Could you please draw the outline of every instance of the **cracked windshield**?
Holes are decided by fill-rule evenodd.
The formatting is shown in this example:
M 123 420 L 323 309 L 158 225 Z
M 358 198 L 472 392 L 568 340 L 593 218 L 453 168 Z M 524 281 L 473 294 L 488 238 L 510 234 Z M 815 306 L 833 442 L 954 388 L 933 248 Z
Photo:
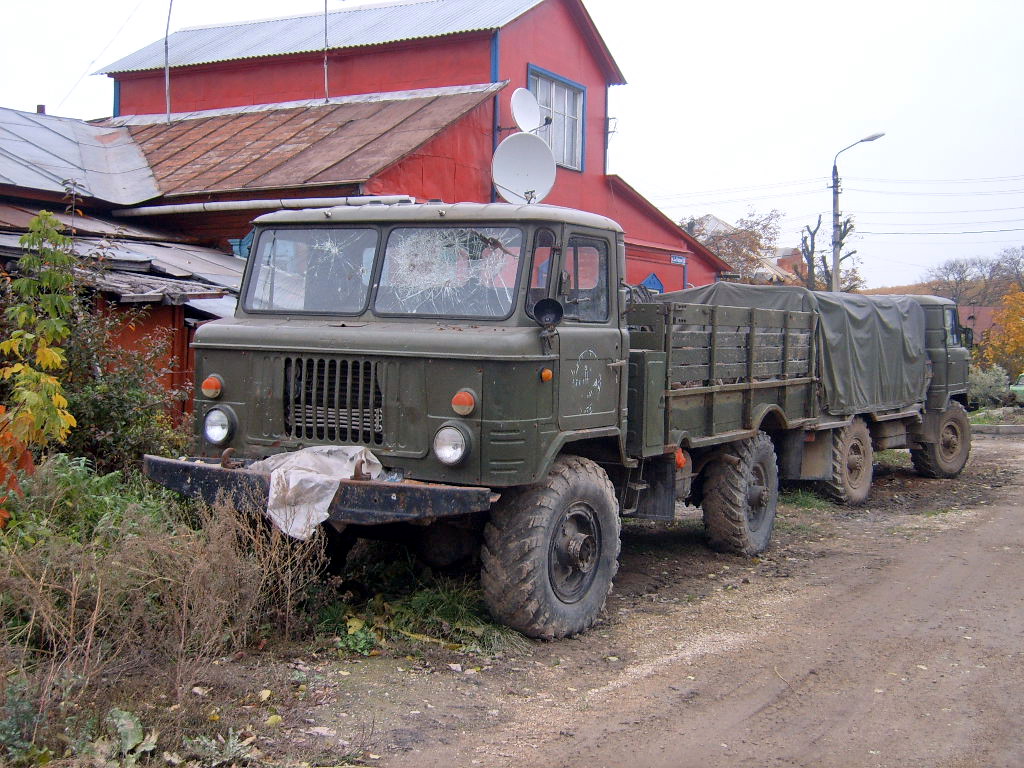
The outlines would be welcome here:
M 441 316 L 495 318 L 508 316 L 513 304 L 523 236 L 520 229 L 505 227 L 454 228 L 401 228 L 393 231 L 388 241 L 375 306 L 377 313 Z
M 323 313 L 359 313 L 365 307 L 377 244 L 377 231 L 373 229 L 324 229 L 284 229 L 267 231 L 260 237 L 246 306 L 247 310 Z

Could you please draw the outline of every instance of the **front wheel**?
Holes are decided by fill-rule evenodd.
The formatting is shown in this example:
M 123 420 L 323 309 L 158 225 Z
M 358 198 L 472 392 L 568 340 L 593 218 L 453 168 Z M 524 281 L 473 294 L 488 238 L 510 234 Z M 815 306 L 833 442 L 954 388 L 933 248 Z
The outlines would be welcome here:
M 833 434 L 830 477 L 819 486 L 824 495 L 839 503 L 847 505 L 856 505 L 864 503 L 870 494 L 873 477 L 873 451 L 870 433 L 866 423 L 861 417 L 855 417 L 850 424 L 837 430 Z
M 952 402 L 943 414 L 938 431 L 937 442 L 924 444 L 922 449 L 911 450 L 912 463 L 916 471 L 923 476 L 935 478 L 953 478 L 960 474 L 966 464 L 969 457 L 971 444 L 971 427 L 966 411 L 959 402 Z
M 557 459 L 545 480 L 520 492 L 505 495 L 493 510 L 484 533 L 481 580 L 486 602 L 492 614 L 503 623 L 531 637 L 551 639 L 571 636 L 590 628 L 602 610 L 618 567 L 620 523 L 614 489 L 604 470 L 588 458 L 564 456 Z
M 778 494 L 778 470 L 773 443 L 767 434 L 760 432 L 755 437 L 735 442 L 724 448 L 722 456 L 706 469 L 703 481 L 703 500 L 702 505 L 705 529 L 711 546 L 716 549 L 750 555 L 758 554 L 768 548 L 776 513 Z

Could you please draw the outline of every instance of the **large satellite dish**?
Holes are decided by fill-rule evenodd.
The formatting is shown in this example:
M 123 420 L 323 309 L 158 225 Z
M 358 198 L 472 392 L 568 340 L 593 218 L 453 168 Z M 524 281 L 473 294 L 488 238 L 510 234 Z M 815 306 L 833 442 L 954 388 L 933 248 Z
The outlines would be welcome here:
M 546 197 L 553 186 L 556 176 L 556 166 L 553 154 L 545 141 L 533 133 L 515 133 L 503 140 L 496 149 L 492 161 L 492 180 L 500 196 L 509 203 L 518 204 L 539 203 Z
M 530 133 L 541 127 L 541 116 L 538 101 L 532 92 L 524 88 L 517 88 L 513 93 L 511 99 L 511 109 L 513 118 L 520 131 Z

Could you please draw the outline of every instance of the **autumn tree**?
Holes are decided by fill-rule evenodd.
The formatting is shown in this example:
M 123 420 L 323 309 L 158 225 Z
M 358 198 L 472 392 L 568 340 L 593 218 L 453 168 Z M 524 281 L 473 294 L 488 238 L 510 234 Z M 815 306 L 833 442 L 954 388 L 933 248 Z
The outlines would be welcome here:
M 1024 291 L 1016 290 L 1004 297 L 1002 305 L 996 312 L 994 318 L 994 326 L 988 336 L 984 354 L 985 358 L 989 363 L 1000 365 L 1015 377 L 1024 371 Z
M 781 229 L 781 212 L 774 209 L 764 214 L 757 213 L 754 209 L 750 209 L 747 215 L 737 220 L 735 225 L 728 225 L 712 216 L 706 216 L 683 223 L 684 227 L 704 245 L 729 264 L 738 273 L 740 281 L 747 282 L 753 281 L 759 271 L 763 271 L 764 264 L 774 264 L 776 243 Z

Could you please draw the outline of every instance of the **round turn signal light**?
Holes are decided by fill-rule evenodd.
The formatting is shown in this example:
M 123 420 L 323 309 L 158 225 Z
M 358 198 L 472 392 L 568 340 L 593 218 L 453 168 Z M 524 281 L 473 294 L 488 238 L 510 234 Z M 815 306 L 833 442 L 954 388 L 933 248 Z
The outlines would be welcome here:
M 453 396 L 451 403 L 453 411 L 460 416 L 467 416 L 472 413 L 476 405 L 475 398 L 472 393 L 466 390 L 461 390 Z
M 221 397 L 223 386 L 223 381 L 218 375 L 210 375 L 203 380 L 200 388 L 203 395 L 208 398 L 215 399 Z
M 540 372 L 540 379 L 544 382 L 550 382 L 553 378 L 553 373 L 552 369 L 548 368 L 543 368 Z

